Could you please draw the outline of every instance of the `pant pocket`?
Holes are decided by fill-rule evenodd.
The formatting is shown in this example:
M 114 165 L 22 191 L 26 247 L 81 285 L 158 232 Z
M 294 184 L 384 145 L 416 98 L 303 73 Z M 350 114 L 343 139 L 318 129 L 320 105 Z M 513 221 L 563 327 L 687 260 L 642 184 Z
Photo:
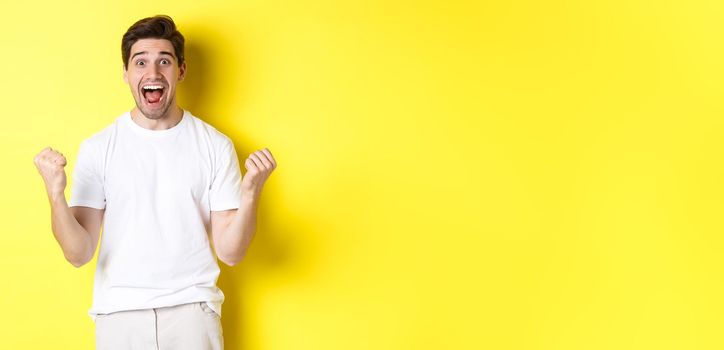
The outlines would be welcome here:
M 214 310 L 210 308 L 206 302 L 200 302 L 198 303 L 197 303 L 202 311 L 208 315 L 218 317 L 218 315 Z

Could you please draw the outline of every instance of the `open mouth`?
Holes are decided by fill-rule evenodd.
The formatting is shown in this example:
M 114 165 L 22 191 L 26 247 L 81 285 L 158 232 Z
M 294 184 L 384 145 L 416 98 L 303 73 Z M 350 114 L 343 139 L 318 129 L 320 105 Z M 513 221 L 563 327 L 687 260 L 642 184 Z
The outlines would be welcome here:
M 153 106 L 159 105 L 163 97 L 164 87 L 160 84 L 149 84 L 141 87 L 141 92 L 145 100 L 148 105 Z

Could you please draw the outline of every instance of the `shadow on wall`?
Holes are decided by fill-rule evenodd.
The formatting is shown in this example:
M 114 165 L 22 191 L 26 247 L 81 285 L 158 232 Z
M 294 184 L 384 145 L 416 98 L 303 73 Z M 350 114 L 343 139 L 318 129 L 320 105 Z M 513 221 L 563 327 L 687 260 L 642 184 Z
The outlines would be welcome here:
M 310 237 L 317 237 L 308 223 L 304 222 L 298 211 L 284 206 L 282 200 L 284 191 L 274 179 L 284 175 L 283 155 L 270 145 L 252 145 L 250 135 L 239 128 L 246 116 L 243 111 L 245 95 L 243 69 L 244 62 L 232 48 L 244 47 L 238 36 L 226 30 L 218 31 L 204 24 L 189 24 L 180 28 L 186 37 L 187 75 L 178 92 L 180 106 L 215 127 L 234 141 L 242 172 L 245 175 L 244 161 L 250 152 L 258 148 L 269 146 L 280 165 L 270 177 L 264 190 L 259 208 L 257 231 L 245 258 L 240 264 L 230 267 L 219 261 L 221 272 L 218 283 L 225 295 L 221 320 L 224 334 L 225 350 L 251 349 L 250 339 L 260 339 L 258 334 L 251 334 L 252 331 L 261 329 L 257 319 L 248 311 L 252 294 L 249 290 L 254 289 L 254 298 L 264 298 L 264 290 L 251 287 L 265 279 L 290 275 L 289 271 L 294 271 L 295 279 L 289 279 L 283 283 L 275 284 L 273 288 L 284 288 L 293 284 L 304 283 L 303 279 L 314 270 L 320 240 L 314 239 L 310 242 Z M 222 101 L 213 89 L 222 85 L 226 96 L 234 96 L 234 101 Z

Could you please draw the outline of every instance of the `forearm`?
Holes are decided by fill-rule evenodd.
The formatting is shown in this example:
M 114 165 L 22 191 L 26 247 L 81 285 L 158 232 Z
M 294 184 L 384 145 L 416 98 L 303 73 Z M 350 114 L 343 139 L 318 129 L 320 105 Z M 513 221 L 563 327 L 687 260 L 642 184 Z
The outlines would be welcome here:
M 221 240 L 218 245 L 220 248 L 218 254 L 220 259 L 229 265 L 234 265 L 241 261 L 245 254 L 255 234 L 257 222 L 257 211 L 259 199 L 258 195 L 254 196 L 243 196 L 239 208 L 228 225 L 221 233 Z
M 90 260 L 94 251 L 90 234 L 80 224 L 74 216 L 69 207 L 66 201 L 65 195 L 62 193 L 48 193 L 48 196 L 51 208 L 51 225 L 53 233 L 57 241 L 60 245 L 66 259 L 77 268 Z

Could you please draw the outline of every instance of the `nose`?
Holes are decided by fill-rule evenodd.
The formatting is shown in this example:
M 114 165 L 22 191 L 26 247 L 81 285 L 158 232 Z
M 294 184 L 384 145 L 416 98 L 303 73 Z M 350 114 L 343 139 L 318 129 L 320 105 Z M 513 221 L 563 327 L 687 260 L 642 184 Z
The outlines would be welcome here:
M 160 77 L 160 71 L 159 67 L 155 64 L 151 64 L 147 72 L 148 72 L 149 78 L 154 79 Z

